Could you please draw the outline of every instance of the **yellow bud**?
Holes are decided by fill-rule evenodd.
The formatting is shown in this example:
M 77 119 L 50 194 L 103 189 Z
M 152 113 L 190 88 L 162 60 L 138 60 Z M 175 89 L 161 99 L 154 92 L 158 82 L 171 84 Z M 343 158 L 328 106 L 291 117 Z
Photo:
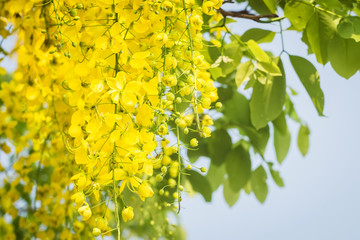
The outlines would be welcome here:
M 163 176 L 161 174 L 157 174 L 159 175 L 156 175 L 156 179 L 159 183 L 160 182 L 163 180 Z
M 184 129 L 184 134 L 187 135 L 189 133 L 189 129 L 187 128 Z
M 176 199 L 178 198 L 178 193 L 176 192 L 173 193 L 173 198 Z
M 185 120 L 184 119 L 180 119 L 179 123 L 178 124 L 179 127 L 184 128 L 188 125 L 187 124 Z
M 171 92 L 168 92 L 166 95 L 166 99 L 169 101 L 173 101 L 175 99 L 175 95 Z
M 98 228 L 93 228 L 92 233 L 95 237 L 99 236 L 101 234 L 101 230 Z
M 168 180 L 168 184 L 171 186 L 169 187 L 175 187 L 177 183 L 175 179 L 171 178 Z
M 162 160 L 162 165 L 166 166 L 170 164 L 171 164 L 172 161 L 170 157 L 166 155 L 165 155 Z
M 196 138 L 192 138 L 194 139 L 191 139 L 190 144 L 193 148 L 194 147 L 198 146 L 198 140 Z
M 127 220 L 132 220 L 134 216 L 133 208 L 131 207 L 126 207 L 128 208 L 124 208 L 122 211 L 122 217 L 125 222 L 129 221 Z

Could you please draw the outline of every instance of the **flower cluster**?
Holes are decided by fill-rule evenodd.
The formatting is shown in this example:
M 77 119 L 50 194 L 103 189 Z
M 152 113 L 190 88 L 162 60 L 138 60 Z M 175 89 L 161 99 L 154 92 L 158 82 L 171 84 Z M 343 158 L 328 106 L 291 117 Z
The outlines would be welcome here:
M 53 0 L 40 2 L 20 0 L 16 1 L 4 1 L 0 3 L 1 31 L 17 36 L 18 69 L 14 72 L 12 81 L 1 84 L 0 97 L 4 104 L 0 119 L 0 133 L 8 139 L 15 148 L 16 156 L 13 164 L 1 167 L 8 172 L 13 171 L 12 177 L 7 176 L 5 184 L 1 189 L 0 212 L 8 214 L 18 222 L 19 228 L 27 229 L 26 233 L 41 239 L 53 238 L 57 234 L 60 239 L 81 238 L 111 234 L 112 230 L 120 231 L 120 223 L 130 222 L 140 211 L 157 206 L 157 210 L 170 209 L 175 201 L 180 208 L 182 186 L 181 179 L 185 162 L 180 153 L 182 148 L 192 148 L 198 145 L 197 139 L 193 138 L 188 142 L 181 142 L 179 134 L 198 133 L 198 137 L 210 137 L 213 121 L 207 113 L 218 99 L 217 90 L 207 70 L 209 66 L 201 52 L 203 44 L 202 29 L 202 13 L 210 15 L 223 3 L 218 0 L 206 1 L 200 6 L 192 0 Z M 12 239 L 18 234 L 16 230 L 4 227 L 7 223 L 2 221 L 0 228 L 6 228 L 7 239 Z M 162 226 L 155 231 L 154 236 L 161 236 L 172 231 Z M 5 142 L 0 146 L 4 152 L 10 153 L 9 147 Z M 145 204 L 146 199 L 156 195 L 150 206 Z M 21 210 L 21 205 L 25 202 L 29 205 L 27 210 Z M 20 211 L 33 212 L 30 219 Z M 141 219 L 148 219 L 153 224 L 151 217 L 143 215 Z M 170 204 L 161 205 L 165 197 Z

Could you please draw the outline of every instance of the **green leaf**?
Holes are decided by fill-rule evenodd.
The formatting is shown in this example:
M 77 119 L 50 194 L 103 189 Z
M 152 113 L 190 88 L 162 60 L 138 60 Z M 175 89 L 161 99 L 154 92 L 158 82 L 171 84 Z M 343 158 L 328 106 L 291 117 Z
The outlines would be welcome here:
M 272 123 L 273 123 L 274 128 L 277 128 L 280 133 L 284 134 L 286 133 L 288 129 L 285 115 L 285 112 L 282 112 L 279 116 L 279 117 L 275 119 Z
M 269 122 L 277 118 L 282 111 L 285 100 L 286 92 L 286 83 L 285 76 L 283 68 L 281 61 L 279 61 L 279 66 L 282 72 L 282 76 L 274 77 L 269 77 L 264 85 L 257 81 L 254 85 L 253 90 L 252 97 L 250 101 L 250 111 L 251 121 L 254 127 L 258 129 L 265 127 Z
M 224 111 L 225 117 L 229 119 L 231 123 L 236 124 L 239 126 L 242 125 L 250 125 L 250 114 L 249 103 L 247 99 L 241 94 L 237 92 L 236 91 L 233 95 L 232 99 L 229 100 L 224 103 Z
M 260 14 L 268 14 L 272 13 L 271 11 L 265 3 L 264 0 L 248 0 L 248 2 L 251 7 L 251 9 L 252 9 L 259 13 Z
M 360 41 L 360 17 L 356 16 L 346 16 L 342 18 L 337 26 L 337 30 L 339 34 L 342 38 L 351 38 L 358 42 Z
M 286 4 L 284 10 L 285 17 L 289 19 L 293 27 L 298 31 L 302 31 L 306 26 L 306 25 L 313 14 L 314 12 L 314 7 L 308 5 L 295 0 L 287 3 Z
M 250 74 L 250 79 L 245 86 L 244 90 L 246 90 L 250 88 L 253 88 L 254 85 L 257 81 L 256 74 L 252 74 L 251 76 Z
M 248 151 L 241 145 L 240 145 L 233 149 L 232 149 L 226 157 L 226 170 L 228 174 L 228 178 L 230 183 L 230 186 L 234 192 L 238 192 L 245 185 L 249 179 L 251 174 L 251 164 L 250 155 Z
M 337 35 L 330 41 L 328 50 L 329 52 L 329 58 L 331 65 L 336 72 L 341 76 L 347 79 L 354 75 L 358 71 L 360 67 L 360 43 L 355 42 L 355 40 L 351 39 L 344 39 Z
M 297 141 L 298 145 L 298 147 L 302 155 L 304 156 L 307 154 L 309 147 L 309 139 L 310 131 L 308 127 L 303 125 L 302 125 L 299 130 L 298 135 Z
M 206 177 L 210 184 L 212 191 L 212 192 L 216 191 L 221 184 L 223 184 L 224 180 L 224 177 L 226 173 L 225 166 L 224 164 L 220 166 L 217 166 L 211 163 L 208 171 Z
M 354 31 L 352 22 L 348 21 L 347 18 L 342 18 L 337 26 L 337 30 L 339 34 L 342 38 L 351 38 L 353 31 Z
M 325 6 L 329 8 L 341 9 L 342 7 L 341 3 L 337 0 L 318 0 L 315 2 L 321 5 Z
M 219 49 L 219 48 L 212 43 L 211 42 L 207 42 L 208 48 L 207 46 L 208 54 L 209 56 L 212 61 L 213 62 L 214 62 L 218 59 L 221 54 L 220 50 Z
M 230 186 L 229 180 L 227 178 L 224 182 L 223 194 L 226 202 L 231 207 L 237 202 L 240 196 L 240 189 L 238 192 L 234 192 Z
M 219 99 L 217 100 L 221 102 L 224 103 L 233 97 L 234 91 L 234 89 L 233 88 L 226 86 L 228 87 L 218 87 L 218 90 L 217 88 Z
M 15 128 L 17 131 L 21 136 L 25 134 L 26 133 L 28 129 L 26 123 L 27 122 L 18 121 L 16 126 L 15 127 Z
M 240 62 L 242 57 L 242 49 L 238 42 L 234 41 L 230 43 L 225 45 L 221 54 L 215 50 L 211 50 L 213 51 L 208 53 L 211 57 L 213 63 L 214 62 L 211 66 L 210 70 L 209 70 L 215 80 L 221 77 L 225 77 L 229 74 L 233 73 L 236 68 Z M 216 55 L 217 59 L 213 59 Z
M 262 71 L 266 73 L 271 76 L 280 76 L 282 75 L 281 71 L 277 65 L 273 62 L 268 63 L 264 62 L 258 62 L 257 64 L 257 68 Z
M 206 177 L 195 171 L 191 170 L 188 173 L 187 177 L 191 184 L 193 188 L 193 190 L 201 194 L 204 198 L 206 202 L 210 202 L 212 197 L 212 190 L 209 182 Z
M 276 184 L 280 187 L 284 187 L 284 182 L 281 176 L 280 175 L 279 171 L 274 170 L 272 166 L 274 164 L 270 163 L 268 164 L 269 166 L 270 172 L 273 179 Z
M 223 54 L 231 59 L 232 59 L 232 61 L 227 63 L 223 63 L 221 67 L 222 69 L 223 74 L 227 75 L 234 71 L 240 62 L 242 57 L 242 51 L 241 47 L 237 41 L 234 41 L 230 43 L 225 45 Z
M 265 201 L 268 193 L 268 187 L 266 182 L 267 176 L 265 169 L 264 170 L 263 166 L 259 166 L 252 174 L 251 179 L 251 187 L 257 199 L 262 203 Z
M 307 91 L 319 115 L 323 117 L 324 99 L 324 95 L 320 86 L 320 78 L 318 73 L 316 69 L 311 62 L 301 57 L 297 56 L 290 55 L 290 60 L 294 68 L 294 69 L 303 85 Z
M 346 6 L 348 8 L 352 9 L 353 7 L 353 5 L 355 1 L 353 0 L 340 0 L 340 2 Z
M 263 0 L 265 4 L 272 13 L 275 13 L 276 11 L 277 4 L 277 0 Z
M 251 179 L 249 179 L 249 180 L 245 185 L 243 188 L 244 192 L 249 195 L 252 191 L 251 184 Z
M 336 31 L 334 22 L 331 17 L 324 13 L 319 11 L 318 11 L 313 14 L 308 23 L 306 29 L 307 38 L 310 46 L 312 50 L 316 56 L 318 62 L 325 65 L 328 61 L 328 44 L 330 39 L 332 39 Z
M 288 116 L 295 121 L 299 123 L 301 123 L 301 121 L 297 114 L 293 103 L 288 95 L 286 96 L 285 105 L 285 111 Z
M 176 224 L 175 233 L 172 235 L 174 236 L 174 240 L 184 240 L 188 239 L 186 237 L 186 231 L 181 226 L 177 225 Z
M 275 36 L 275 32 L 263 29 L 255 28 L 253 28 L 248 30 L 241 36 L 241 40 L 244 42 L 246 42 L 252 39 L 258 43 L 263 43 L 272 42 Z
M 209 138 L 208 147 L 209 157 L 210 157 L 213 164 L 218 165 L 216 166 L 222 165 L 225 160 L 224 156 L 228 155 L 227 154 L 231 149 L 232 143 L 231 138 L 227 131 L 224 129 L 216 129 L 212 134 L 211 138 Z
M 254 63 L 253 65 L 252 61 L 247 61 L 249 62 L 241 63 L 239 64 L 237 68 L 235 79 L 235 80 L 237 87 L 240 87 L 244 82 L 248 81 L 250 76 L 253 72 L 254 68 Z
M 223 77 L 226 77 L 226 75 L 224 75 L 221 68 L 219 67 L 212 67 L 209 69 L 209 73 L 210 72 L 213 79 L 216 80 Z
M 193 163 L 197 161 L 199 157 L 203 156 L 207 156 L 209 155 L 207 149 L 207 144 L 199 141 L 198 149 L 197 150 L 193 150 L 187 151 L 187 154 L 190 162 Z M 189 142 L 188 140 L 187 142 Z
M 247 45 L 249 49 L 254 56 L 257 61 L 262 62 L 271 63 L 272 60 L 271 59 L 269 55 L 259 47 L 259 45 L 253 40 L 249 40 L 247 43 Z
M 274 131 L 274 145 L 277 158 L 277 161 L 281 164 L 285 158 L 289 150 L 290 146 L 291 139 L 291 135 L 288 129 L 284 112 L 278 117 L 278 118 L 273 121 Z
M 248 126 L 243 126 L 239 129 L 241 134 L 249 136 L 250 142 L 254 148 L 254 150 L 260 154 L 261 156 L 265 156 L 264 155 L 268 141 L 270 135 L 269 131 L 269 127 L 267 126 L 258 130 L 257 131 L 254 127 Z

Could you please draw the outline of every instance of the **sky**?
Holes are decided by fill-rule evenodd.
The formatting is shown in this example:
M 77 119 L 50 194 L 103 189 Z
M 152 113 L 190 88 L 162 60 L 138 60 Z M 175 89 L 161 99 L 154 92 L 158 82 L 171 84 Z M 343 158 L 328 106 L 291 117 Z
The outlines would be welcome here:
M 279 168 L 286 187 L 278 188 L 269 177 L 269 193 L 264 204 L 260 204 L 252 193 L 249 197 L 242 190 L 239 201 L 231 208 L 225 203 L 221 186 L 213 195 L 213 203 L 206 203 L 200 195 L 185 198 L 182 203 L 181 221 L 187 233 L 187 239 L 192 240 L 205 239 L 284 240 L 317 240 L 321 239 L 332 240 L 344 239 L 351 240 L 360 239 L 360 206 L 359 202 L 360 194 L 360 159 L 359 155 L 360 141 L 359 109 L 360 97 L 360 73 L 347 80 L 343 79 L 334 72 L 328 63 L 325 67 L 316 63 L 315 56 L 307 56 L 307 47 L 300 41 L 301 35 L 291 31 L 287 31 L 284 36 L 285 42 L 285 49 L 291 54 L 305 57 L 314 63 L 319 72 L 321 79 L 321 86 L 325 96 L 325 104 L 324 113 L 327 117 L 319 117 L 306 91 L 294 72 L 286 55 L 281 56 L 284 62 L 288 84 L 300 93 L 294 98 L 295 106 L 299 115 L 307 122 L 311 130 L 310 141 L 310 148 L 307 156 L 303 158 L 298 150 L 296 141 L 298 129 L 297 124 L 288 124 L 292 135 L 291 147 L 287 157 Z M 279 30 L 278 25 L 258 25 L 252 22 L 245 20 L 232 27 L 233 32 L 243 33 L 247 28 L 258 27 Z M 277 36 L 272 44 L 261 45 L 267 49 L 279 53 L 281 49 L 281 37 Z M 270 141 L 266 155 L 270 159 L 275 159 L 273 149 Z

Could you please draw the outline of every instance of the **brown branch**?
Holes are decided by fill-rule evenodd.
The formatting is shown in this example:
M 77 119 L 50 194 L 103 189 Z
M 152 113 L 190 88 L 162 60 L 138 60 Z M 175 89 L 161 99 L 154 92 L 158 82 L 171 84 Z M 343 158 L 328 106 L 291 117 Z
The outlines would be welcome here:
M 237 12 L 231 11 L 227 11 L 220 8 L 218 11 L 225 17 L 232 17 L 249 19 L 254 21 L 259 22 L 261 18 L 276 18 L 279 16 L 275 14 L 257 15 L 251 14 L 246 11 L 241 11 Z

